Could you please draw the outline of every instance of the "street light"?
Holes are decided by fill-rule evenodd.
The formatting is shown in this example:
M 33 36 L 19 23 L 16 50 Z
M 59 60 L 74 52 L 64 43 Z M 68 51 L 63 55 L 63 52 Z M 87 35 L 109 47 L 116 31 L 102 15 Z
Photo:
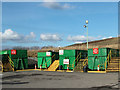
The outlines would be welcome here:
M 86 20 L 86 25 L 84 25 L 84 28 L 87 28 L 87 50 L 88 48 L 88 20 Z

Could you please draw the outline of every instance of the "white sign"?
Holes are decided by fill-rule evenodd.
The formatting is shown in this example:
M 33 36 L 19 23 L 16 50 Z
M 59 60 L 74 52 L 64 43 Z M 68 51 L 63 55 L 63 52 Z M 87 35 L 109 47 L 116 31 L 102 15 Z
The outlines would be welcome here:
M 69 59 L 64 59 L 63 62 L 63 64 L 69 64 Z
M 64 54 L 64 50 L 59 50 L 59 55 L 63 55 Z
M 46 56 L 50 56 L 50 53 L 52 52 L 46 52 Z

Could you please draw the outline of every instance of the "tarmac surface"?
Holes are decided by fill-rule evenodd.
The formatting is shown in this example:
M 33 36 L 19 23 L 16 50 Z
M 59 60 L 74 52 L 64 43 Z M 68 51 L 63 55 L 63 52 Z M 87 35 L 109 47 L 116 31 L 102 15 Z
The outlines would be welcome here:
M 40 71 L 19 71 L 17 72 L 4 72 L 2 76 L 2 88 L 79 88 L 97 90 L 105 90 L 105 89 L 109 90 L 109 89 L 113 90 L 113 89 L 117 90 L 118 88 L 118 73 L 110 73 L 100 74 L 90 73 L 74 72 L 56 72 Z

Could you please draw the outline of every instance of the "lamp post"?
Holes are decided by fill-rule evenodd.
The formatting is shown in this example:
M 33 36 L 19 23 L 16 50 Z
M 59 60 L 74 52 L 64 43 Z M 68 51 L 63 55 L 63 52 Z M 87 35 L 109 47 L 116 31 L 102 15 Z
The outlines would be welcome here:
M 87 50 L 88 48 L 88 20 L 86 20 L 86 25 L 84 25 L 84 28 L 87 28 Z

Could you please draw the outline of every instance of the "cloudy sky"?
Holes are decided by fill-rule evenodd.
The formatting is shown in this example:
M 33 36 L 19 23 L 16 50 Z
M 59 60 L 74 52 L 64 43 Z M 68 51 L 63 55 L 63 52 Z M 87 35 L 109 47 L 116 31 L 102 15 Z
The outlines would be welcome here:
M 103 2 L 99 3 L 91 2 L 63 2 L 30 2 L 4 2 L 2 5 L 2 32 L 0 32 L 0 38 L 2 38 L 3 46 L 46 46 L 50 45 L 55 46 L 65 46 L 70 45 L 75 43 L 79 43 L 86 42 L 86 30 L 87 29 L 82 26 L 85 25 L 85 20 L 89 20 L 88 29 L 89 37 L 89 41 L 97 40 L 102 39 L 114 37 L 116 37 L 118 33 L 118 3 L 116 2 L 111 2 L 113 3 L 107 2 Z

